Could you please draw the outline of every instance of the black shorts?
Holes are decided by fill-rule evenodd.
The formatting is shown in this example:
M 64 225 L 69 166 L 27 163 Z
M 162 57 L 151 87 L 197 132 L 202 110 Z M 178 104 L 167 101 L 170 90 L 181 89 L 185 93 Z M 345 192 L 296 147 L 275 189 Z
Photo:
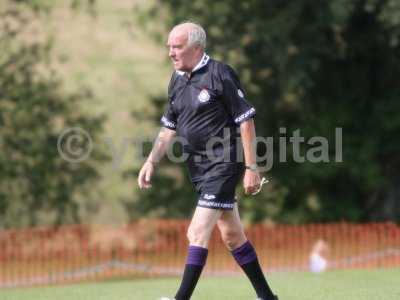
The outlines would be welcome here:
M 242 173 L 228 174 L 224 174 L 216 176 L 206 177 L 203 181 L 193 182 L 195 188 L 199 196 L 197 206 L 207 208 L 227 210 L 232 210 L 236 201 L 235 194 L 235 190 L 237 185 L 242 177 Z

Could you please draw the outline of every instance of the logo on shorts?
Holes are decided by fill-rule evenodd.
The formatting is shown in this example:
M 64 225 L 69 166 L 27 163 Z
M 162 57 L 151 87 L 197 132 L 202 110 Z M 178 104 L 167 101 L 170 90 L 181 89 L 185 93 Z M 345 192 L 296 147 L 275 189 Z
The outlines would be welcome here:
M 243 92 L 239 89 L 238 88 L 238 93 L 239 97 L 243 98 L 244 96 Z
M 206 89 L 202 89 L 199 95 L 198 96 L 198 100 L 203 103 L 209 101 L 210 97 L 210 95 Z
M 211 200 L 216 198 L 216 196 L 211 194 L 205 194 L 203 198 L 207 200 Z

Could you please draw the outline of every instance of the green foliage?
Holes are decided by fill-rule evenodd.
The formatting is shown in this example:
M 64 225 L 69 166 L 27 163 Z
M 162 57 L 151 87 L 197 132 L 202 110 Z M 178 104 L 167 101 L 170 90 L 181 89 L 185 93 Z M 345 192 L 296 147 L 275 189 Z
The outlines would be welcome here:
M 216 1 L 206 0 L 191 2 L 181 0 L 157 1 L 150 10 L 151 22 L 157 19 L 166 23 L 168 27 L 188 19 L 202 24 L 208 33 L 208 52 L 214 57 L 233 65 L 238 72 L 250 100 L 257 108 L 256 122 L 258 135 L 274 137 L 274 165 L 269 175 L 275 183 L 273 188 L 284 191 L 274 198 L 276 203 L 280 203 L 279 213 L 266 209 L 272 200 L 266 193 L 256 199 L 263 208 L 244 205 L 244 211 L 254 221 L 273 216 L 277 220 L 288 222 L 333 221 L 343 219 L 357 221 L 389 219 L 400 220 L 400 209 L 398 202 L 400 195 L 399 157 L 400 143 L 395 137 L 400 135 L 399 99 L 400 93 L 398 81 L 400 74 L 400 6 L 398 1 L 364 0 L 347 1 L 343 0 L 325 1 L 300 0 L 296 1 Z M 296 163 L 287 147 L 288 162 L 278 162 L 279 152 L 278 141 L 280 127 L 286 127 L 287 137 L 291 137 L 293 130 L 300 129 L 306 141 L 313 136 L 323 136 L 329 140 L 329 163 Z M 335 161 L 335 127 L 341 127 L 343 131 L 343 163 Z M 306 152 L 310 147 L 302 143 L 302 153 Z
M 61 83 L 51 66 L 51 43 L 46 36 L 42 37 L 35 30 L 35 15 L 25 8 L 17 5 L 11 5 L 0 12 L 0 80 L 0 228 L 80 222 L 77 196 L 89 193 L 88 186 L 97 176 L 95 165 L 98 161 L 104 160 L 105 156 L 95 149 L 89 161 L 78 164 L 72 164 L 62 159 L 57 148 L 58 137 L 65 128 L 78 126 L 89 132 L 94 143 L 104 122 L 102 117 L 92 118 L 79 111 L 79 103 L 91 99 L 91 92 L 84 89 L 73 94 L 64 94 L 61 90 Z
M 32 9 L 33 11 L 38 12 L 49 12 L 56 4 L 54 1 L 50 0 L 8 0 L 9 3 L 14 2 L 18 4 L 21 4 L 25 5 L 25 8 L 28 7 Z M 93 15 L 95 15 L 95 8 L 96 0 L 68 0 L 69 4 L 72 9 L 77 10 L 82 9 L 82 7 L 87 9 L 87 11 Z

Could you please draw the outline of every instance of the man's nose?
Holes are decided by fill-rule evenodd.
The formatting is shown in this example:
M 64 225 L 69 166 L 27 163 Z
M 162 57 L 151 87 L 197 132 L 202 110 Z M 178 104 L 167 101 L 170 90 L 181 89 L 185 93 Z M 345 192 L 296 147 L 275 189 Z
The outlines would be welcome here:
M 171 47 L 169 50 L 169 57 L 171 57 L 171 58 L 175 56 L 175 53 L 173 49 Z

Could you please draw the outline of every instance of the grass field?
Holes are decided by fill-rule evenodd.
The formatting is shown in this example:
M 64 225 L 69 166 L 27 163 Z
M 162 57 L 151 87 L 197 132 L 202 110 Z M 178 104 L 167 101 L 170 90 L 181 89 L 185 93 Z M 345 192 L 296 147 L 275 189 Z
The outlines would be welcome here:
M 282 300 L 400 300 L 400 269 L 393 270 L 367 271 L 363 270 L 355 271 L 334 271 L 319 275 L 307 273 L 279 273 L 269 276 L 271 284 Z M 167 279 L 158 279 L 95 283 L 80 284 L 64 286 L 6 290 L 0 291 L 0 300 L 115 300 L 156 300 L 163 296 L 172 296 L 179 283 L 179 278 L 171 278 Z M 201 279 L 192 299 L 197 300 L 243 300 L 256 298 L 250 285 L 244 277 L 206 277 Z

